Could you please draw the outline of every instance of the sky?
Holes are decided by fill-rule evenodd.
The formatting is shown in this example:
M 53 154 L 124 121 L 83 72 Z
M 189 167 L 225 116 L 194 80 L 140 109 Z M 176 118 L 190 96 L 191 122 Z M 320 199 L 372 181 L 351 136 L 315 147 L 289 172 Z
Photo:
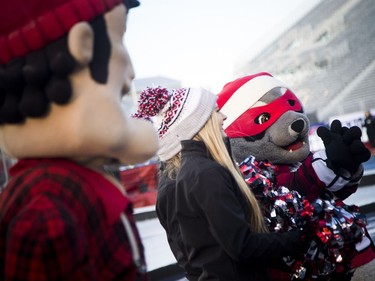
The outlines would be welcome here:
M 322 0 L 159 0 L 140 0 L 141 5 L 129 11 L 127 30 L 124 40 L 130 54 L 137 79 L 160 76 L 181 81 L 183 87 L 204 87 L 216 93 L 228 82 L 237 78 L 234 70 L 248 61 L 273 41 Z

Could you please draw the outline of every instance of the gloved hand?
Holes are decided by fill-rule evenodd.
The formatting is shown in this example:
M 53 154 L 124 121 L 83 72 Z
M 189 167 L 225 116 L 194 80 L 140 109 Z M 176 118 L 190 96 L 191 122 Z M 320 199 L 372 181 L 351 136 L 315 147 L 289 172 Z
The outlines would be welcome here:
M 370 152 L 361 141 L 362 131 L 357 125 L 349 128 L 343 126 L 339 120 L 334 120 L 331 124 L 330 129 L 322 126 L 318 128 L 317 133 L 322 140 L 326 149 L 327 161 L 327 166 L 331 169 L 338 175 L 342 176 L 346 173 L 343 170 L 349 171 L 350 175 L 354 175 L 362 163 L 368 161 L 371 156 Z

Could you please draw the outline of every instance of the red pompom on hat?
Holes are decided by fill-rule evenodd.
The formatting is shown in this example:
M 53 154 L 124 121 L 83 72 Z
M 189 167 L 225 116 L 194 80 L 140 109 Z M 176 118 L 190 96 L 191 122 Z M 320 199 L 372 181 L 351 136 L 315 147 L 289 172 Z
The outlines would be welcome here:
M 168 102 L 170 98 L 170 95 L 167 89 L 159 86 L 155 88 L 148 87 L 140 93 L 140 97 L 138 103 L 138 111 L 132 117 L 138 118 L 142 118 L 151 121 L 151 117 L 153 117 L 160 113 L 163 108 Z
M 275 78 L 270 74 L 266 72 L 263 72 L 243 77 L 235 80 L 226 84 L 218 95 L 217 103 L 219 108 L 227 117 L 223 125 L 225 131 L 228 137 L 233 138 L 254 136 L 263 132 L 269 127 L 284 113 L 289 110 L 298 111 L 302 111 L 302 106 L 298 99 L 290 89 L 282 82 Z M 259 100 L 268 92 L 275 88 L 284 88 L 285 90 L 282 96 L 268 104 L 260 103 Z M 265 113 L 269 114 L 269 119 L 267 122 L 260 124 L 256 122 L 257 117 Z
M 129 8 L 139 5 L 139 2 L 134 0 L 32 0 L 10 0 L 1 2 L 0 17 L 0 64 L 5 64 L 14 58 L 21 57 L 33 51 L 40 49 L 61 37 L 69 31 L 74 24 L 81 21 L 90 21 L 100 15 L 105 13 L 121 3 L 123 3 Z

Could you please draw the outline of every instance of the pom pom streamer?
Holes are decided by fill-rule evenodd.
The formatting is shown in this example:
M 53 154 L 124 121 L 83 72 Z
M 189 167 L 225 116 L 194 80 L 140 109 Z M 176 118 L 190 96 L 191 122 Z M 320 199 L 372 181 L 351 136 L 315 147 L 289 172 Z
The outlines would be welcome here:
M 335 273 L 348 272 L 352 270 L 350 264 L 356 254 L 355 244 L 361 241 L 364 235 L 367 222 L 365 216 L 361 214 L 358 207 L 354 205 L 347 205 L 333 196 L 328 190 L 317 199 L 311 202 L 307 200 L 296 191 L 290 190 L 283 186 L 277 186 L 275 175 L 276 167 L 267 161 L 257 161 L 252 157 L 248 157 L 238 166 L 261 205 L 264 213 L 266 224 L 271 232 L 285 232 L 295 229 L 303 230 L 308 239 L 308 247 L 306 252 L 299 257 L 285 257 L 284 261 L 292 270 L 292 280 L 307 280 L 324 279 Z

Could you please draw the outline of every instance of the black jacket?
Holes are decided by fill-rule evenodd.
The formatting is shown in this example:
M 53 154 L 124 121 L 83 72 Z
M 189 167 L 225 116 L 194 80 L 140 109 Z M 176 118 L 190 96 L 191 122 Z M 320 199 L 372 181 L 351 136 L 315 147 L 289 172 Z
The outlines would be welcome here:
M 175 189 L 170 193 L 160 193 L 159 200 L 165 195 L 169 197 L 168 207 L 163 210 L 168 212 L 162 225 L 166 225 L 166 229 L 169 234 L 171 248 L 180 264 L 184 267 L 188 280 L 225 280 L 229 281 L 252 280 L 260 281 L 267 280 L 266 267 L 272 267 L 272 263 L 279 263 L 282 257 L 302 251 L 303 247 L 299 232 L 291 232 L 283 234 L 256 234 L 251 232 L 246 220 L 250 211 L 240 190 L 231 174 L 211 158 L 204 144 L 196 141 L 183 141 L 181 169 L 177 176 Z M 169 181 L 164 190 L 173 189 L 173 183 Z M 159 207 L 163 203 L 164 208 L 166 203 L 159 201 Z
M 178 222 L 176 216 L 176 205 L 175 194 L 176 186 L 175 188 L 176 181 L 168 178 L 163 172 L 163 168 L 161 168 L 161 173 L 159 181 L 156 205 L 156 212 L 159 220 L 166 232 L 167 238 L 170 248 L 176 259 L 178 263 L 184 270 L 188 265 L 186 257 L 186 254 L 182 252 L 183 245 L 179 228 Z

